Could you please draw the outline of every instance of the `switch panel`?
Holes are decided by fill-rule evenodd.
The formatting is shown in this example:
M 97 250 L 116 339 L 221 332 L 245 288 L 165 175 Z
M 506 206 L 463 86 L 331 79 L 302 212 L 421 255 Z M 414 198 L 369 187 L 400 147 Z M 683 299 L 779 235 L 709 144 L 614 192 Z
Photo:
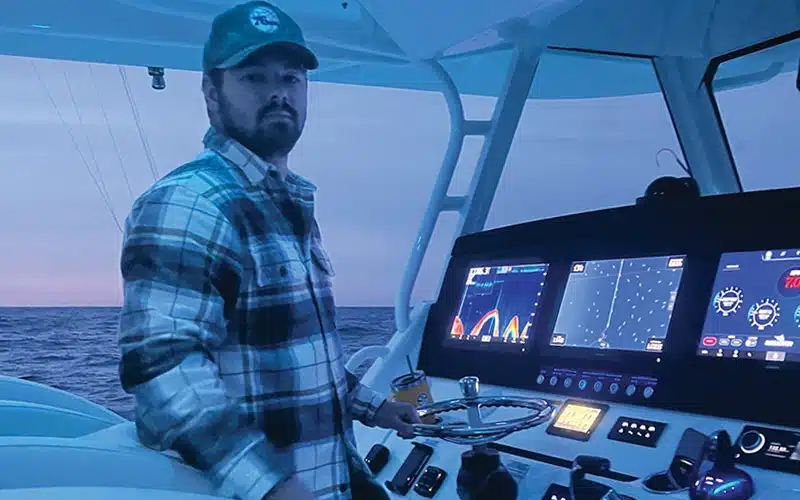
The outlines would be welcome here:
M 660 422 L 622 416 L 617 420 L 608 435 L 608 439 L 643 446 L 655 448 L 660 437 L 667 424 Z

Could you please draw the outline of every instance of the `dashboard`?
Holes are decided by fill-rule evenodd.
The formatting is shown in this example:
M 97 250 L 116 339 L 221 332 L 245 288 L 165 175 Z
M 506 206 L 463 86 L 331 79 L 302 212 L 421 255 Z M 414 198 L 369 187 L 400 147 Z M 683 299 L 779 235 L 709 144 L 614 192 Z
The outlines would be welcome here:
M 455 246 L 441 291 L 428 316 L 418 367 L 430 377 L 434 400 L 459 397 L 457 379 L 471 374 L 479 377 L 486 390 L 548 399 L 558 407 L 552 422 L 493 443 L 520 484 L 520 498 L 562 499 L 573 458 L 581 453 L 610 459 L 612 469 L 600 479 L 630 498 L 688 498 L 685 490 L 664 486 L 665 471 L 680 466 L 679 458 L 697 456 L 706 436 L 718 429 L 727 430 L 735 442 L 736 462 L 753 476 L 760 498 L 800 498 L 800 305 L 800 237 L 793 214 L 784 208 L 800 203 L 800 189 L 785 189 L 625 207 L 532 222 L 461 237 Z M 434 449 L 429 463 L 441 467 L 454 483 L 463 446 L 427 442 Z M 769 214 L 767 226 L 750 227 L 735 213 Z

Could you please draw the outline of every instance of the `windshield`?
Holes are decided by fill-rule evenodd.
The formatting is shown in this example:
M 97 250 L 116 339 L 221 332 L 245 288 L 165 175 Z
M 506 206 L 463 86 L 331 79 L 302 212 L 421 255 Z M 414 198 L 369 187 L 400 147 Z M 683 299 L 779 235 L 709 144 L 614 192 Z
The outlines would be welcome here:
M 744 190 L 749 191 L 800 186 L 800 167 L 798 149 L 800 142 L 800 91 L 797 86 L 800 38 L 756 52 L 732 59 L 721 63 L 712 81 L 712 87 L 732 155 Z M 735 88 L 744 83 L 751 83 L 747 86 Z
M 532 99 L 527 103 L 486 225 L 487 229 L 527 221 L 586 211 L 633 204 L 645 191 L 650 182 L 661 176 L 687 176 L 679 162 L 686 164 L 663 96 L 660 92 L 609 98 L 550 100 Z M 659 85 L 652 62 L 648 59 L 580 54 L 585 71 L 577 73 L 582 77 L 601 84 L 615 74 L 624 73 L 638 80 L 638 87 L 658 89 Z M 547 53 L 543 56 L 532 86 L 560 84 L 552 81 L 560 68 L 552 62 L 554 56 Z

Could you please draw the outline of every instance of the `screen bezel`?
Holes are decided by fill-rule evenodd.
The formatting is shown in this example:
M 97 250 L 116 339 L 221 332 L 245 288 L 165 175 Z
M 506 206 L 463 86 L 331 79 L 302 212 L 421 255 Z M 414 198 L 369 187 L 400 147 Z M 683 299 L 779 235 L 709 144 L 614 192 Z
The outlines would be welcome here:
M 711 281 L 710 289 L 703 312 L 703 316 L 699 331 L 694 348 L 694 354 L 696 359 L 704 363 L 713 360 L 721 364 L 729 364 L 737 366 L 748 366 L 777 371 L 800 371 L 800 360 L 778 362 L 765 359 L 740 357 L 735 358 L 728 356 L 719 357 L 711 355 L 704 355 L 699 352 L 703 338 L 708 334 L 705 330 L 710 308 L 713 308 L 713 302 L 717 292 L 718 285 L 717 281 L 725 256 L 740 254 L 761 254 L 768 251 L 779 252 L 793 250 L 797 252 L 800 248 L 764 248 L 758 249 L 729 250 L 721 253 L 715 264 L 713 277 Z M 800 267 L 800 260 L 797 265 Z
M 450 309 L 448 314 L 442 314 L 444 328 L 441 334 L 440 344 L 443 348 L 450 349 L 489 352 L 524 354 L 533 350 L 537 340 L 543 309 L 543 302 L 550 284 L 552 282 L 551 275 L 553 264 L 542 259 L 533 257 L 533 258 L 474 260 L 467 261 L 459 270 L 457 274 L 459 278 L 460 290 L 454 294 L 456 297 L 455 301 L 449 300 L 440 306 Z M 544 280 L 538 305 L 529 332 L 527 341 L 523 343 L 494 343 L 474 342 L 455 340 L 450 337 L 450 330 L 466 291 L 466 281 L 470 269 L 478 267 L 523 266 L 526 265 L 546 265 Z
M 604 418 L 609 408 L 609 405 L 595 402 L 575 399 L 568 399 L 559 406 L 558 411 L 547 428 L 546 433 L 552 435 L 580 441 L 588 441 L 595 432 Z M 601 411 L 597 416 L 587 432 L 583 433 L 578 431 L 557 427 L 558 421 L 562 413 L 569 405 L 581 406 Z
M 692 271 L 692 256 L 684 252 L 662 252 L 644 253 L 612 257 L 605 256 L 580 259 L 572 259 L 568 264 L 565 272 L 565 276 L 559 283 L 556 300 L 548 318 L 548 326 L 538 339 L 537 350 L 546 358 L 596 360 L 606 360 L 613 363 L 622 363 L 633 362 L 658 365 L 678 346 L 673 346 L 675 336 L 672 332 L 677 329 L 680 322 L 679 314 L 686 300 L 684 297 L 688 281 L 687 277 Z M 583 263 L 624 259 L 628 260 L 653 257 L 663 258 L 682 257 L 684 260 L 681 275 L 681 279 L 664 341 L 664 348 L 659 352 L 609 349 L 600 349 L 572 346 L 555 346 L 550 344 L 550 340 L 555 331 L 555 325 L 562 306 L 571 270 L 576 263 Z M 651 370 L 642 374 L 653 373 Z

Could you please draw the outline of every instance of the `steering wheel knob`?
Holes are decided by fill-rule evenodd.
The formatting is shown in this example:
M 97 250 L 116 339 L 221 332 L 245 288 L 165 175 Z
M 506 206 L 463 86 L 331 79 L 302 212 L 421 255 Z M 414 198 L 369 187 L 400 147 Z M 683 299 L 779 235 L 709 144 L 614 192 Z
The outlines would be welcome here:
M 465 376 L 459 380 L 459 386 L 463 396 L 468 399 L 477 398 L 479 394 L 480 386 L 479 378 L 476 376 Z

